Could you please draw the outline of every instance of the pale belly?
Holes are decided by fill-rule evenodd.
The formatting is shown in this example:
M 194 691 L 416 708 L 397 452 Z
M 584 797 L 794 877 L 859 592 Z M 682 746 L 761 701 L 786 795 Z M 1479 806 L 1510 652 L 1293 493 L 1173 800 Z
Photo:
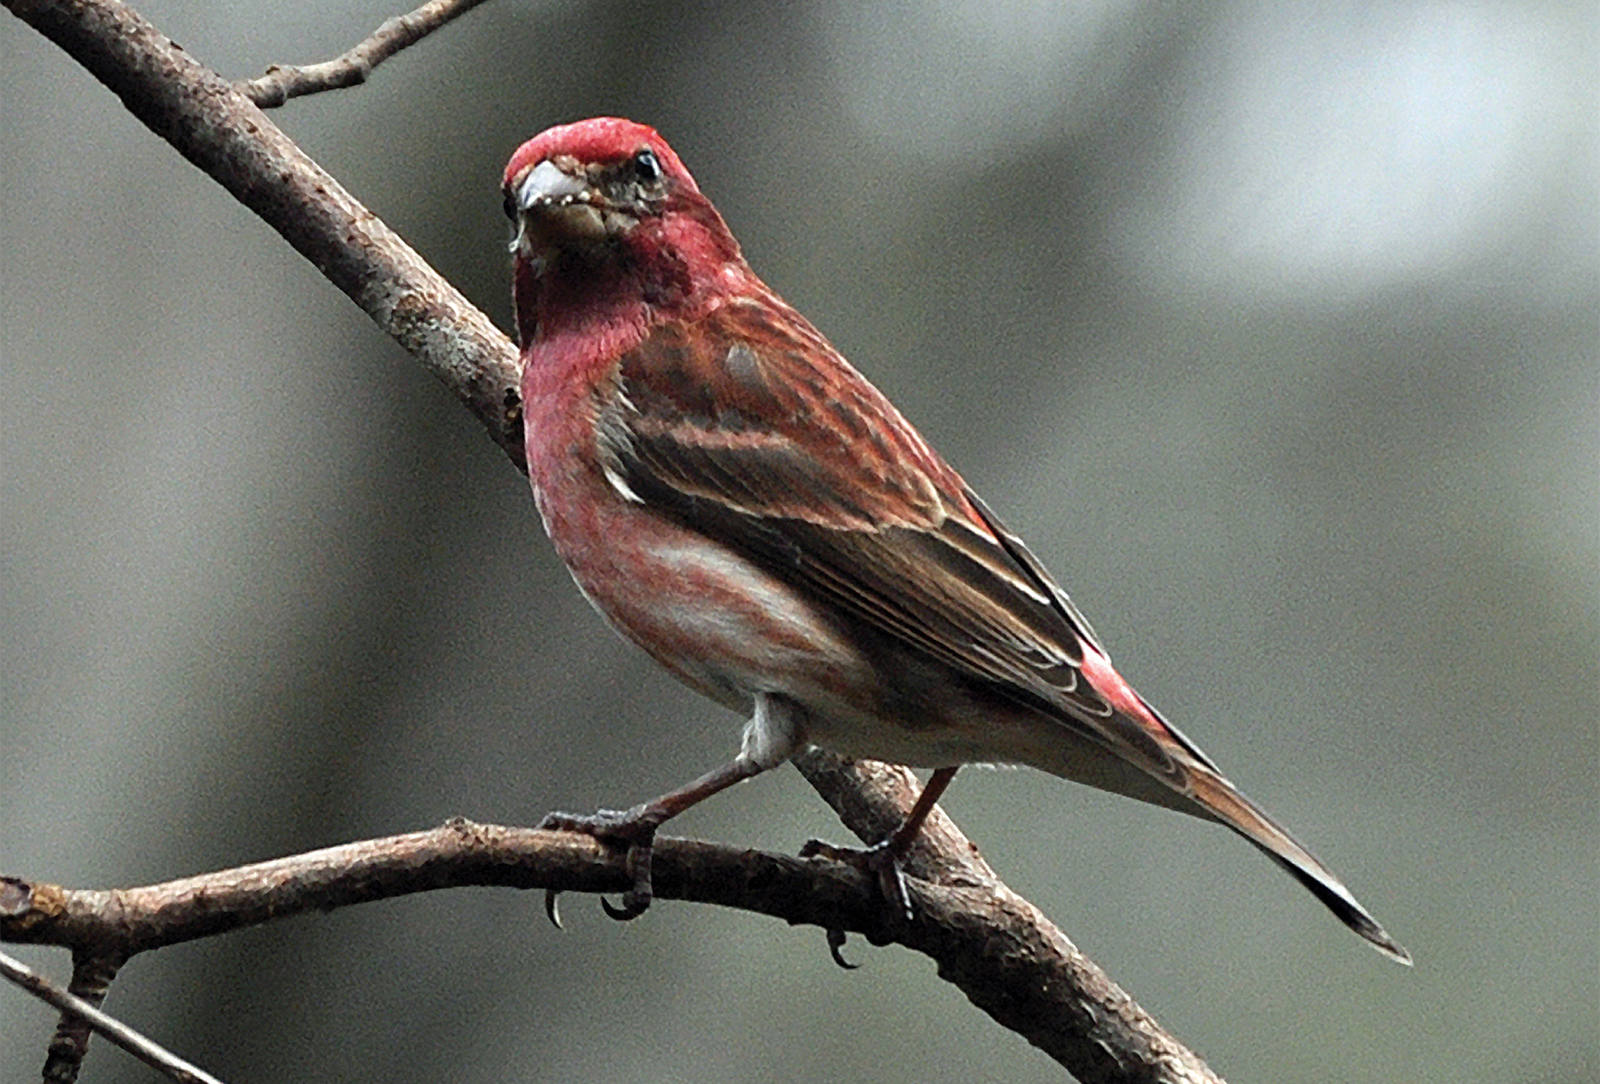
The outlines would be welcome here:
M 585 523 L 540 499 L 546 527 L 580 590 L 613 627 L 681 680 L 712 699 L 748 717 L 756 693 L 779 694 L 804 708 L 804 740 L 841 754 L 925 767 L 1017 759 L 992 704 L 975 703 L 941 665 L 915 656 L 880 637 L 863 644 L 863 630 L 822 607 L 770 573 L 719 544 L 633 504 L 612 501 Z

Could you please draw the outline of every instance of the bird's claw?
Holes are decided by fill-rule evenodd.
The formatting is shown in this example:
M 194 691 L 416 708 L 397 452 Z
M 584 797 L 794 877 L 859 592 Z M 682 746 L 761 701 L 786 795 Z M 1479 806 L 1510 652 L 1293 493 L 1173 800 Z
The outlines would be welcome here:
M 803 858 L 819 857 L 849 865 L 876 881 L 880 892 L 892 911 L 909 922 L 915 915 L 904 873 L 890 840 L 865 848 L 845 848 L 815 839 L 807 842 L 798 853 Z M 845 970 L 853 970 L 861 966 L 848 961 L 841 955 L 848 936 L 843 929 L 831 928 L 826 931 L 828 949 L 834 962 Z
M 620 907 L 612 905 L 607 899 L 601 897 L 601 906 L 607 915 L 616 921 L 628 921 L 644 913 L 650 906 L 653 896 L 652 862 L 654 826 L 649 829 L 648 837 L 642 842 L 630 842 L 625 861 L 625 868 L 633 880 L 632 887 L 623 894 Z
M 833 960 L 841 969 L 852 970 L 859 968 L 859 964 L 850 963 L 842 956 L 842 951 L 847 941 L 847 934 L 843 929 L 831 928 L 826 931 L 827 944 Z
M 648 909 L 653 899 L 652 874 L 652 850 L 658 822 L 646 814 L 642 806 L 627 811 L 601 810 L 586 816 L 557 812 L 548 813 L 537 825 L 539 829 L 572 832 L 588 835 L 606 844 L 621 843 L 626 845 L 625 869 L 632 878 L 632 886 L 623 894 L 620 907 L 602 897 L 600 902 L 605 913 L 614 920 L 625 921 L 638 917 Z M 546 892 L 546 913 L 553 925 L 562 929 L 558 906 L 559 892 L 553 889 Z

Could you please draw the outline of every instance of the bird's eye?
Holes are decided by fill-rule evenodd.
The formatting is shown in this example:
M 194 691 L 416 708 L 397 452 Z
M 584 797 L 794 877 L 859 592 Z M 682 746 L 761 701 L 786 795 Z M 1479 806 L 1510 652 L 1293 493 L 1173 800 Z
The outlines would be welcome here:
M 508 219 L 515 222 L 517 218 L 517 208 L 515 200 L 511 192 L 508 188 L 504 193 L 503 198 L 503 209 Z
M 647 146 L 638 151 L 634 157 L 632 163 L 636 178 L 640 182 L 646 184 L 656 184 L 662 177 L 664 172 L 658 157 L 652 149 Z

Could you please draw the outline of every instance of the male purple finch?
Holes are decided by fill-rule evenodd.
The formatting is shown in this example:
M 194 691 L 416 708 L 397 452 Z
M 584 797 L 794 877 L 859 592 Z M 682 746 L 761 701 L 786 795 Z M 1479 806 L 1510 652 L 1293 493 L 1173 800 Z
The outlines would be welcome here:
M 1410 960 L 1335 876 L 1233 786 L 1193 743 L 1164 720 L 1115 670 L 1085 619 L 1042 565 L 875 387 L 749 268 L 727 226 L 674 153 L 651 127 L 602 117 L 553 128 L 519 147 L 504 172 L 506 209 L 515 222 L 514 281 L 529 476 L 546 530 L 582 591 L 615 628 L 689 686 L 748 717 L 737 758 L 687 786 L 625 812 L 552 816 L 546 823 L 627 845 L 635 882 L 616 915 L 635 916 L 650 902 L 649 851 L 658 825 L 701 799 L 784 761 L 808 742 L 838 753 L 936 769 L 912 816 L 877 853 L 895 862 L 958 767 L 973 762 L 1020 764 L 1228 825 L 1284 866 L 1354 931 L 1397 960 Z

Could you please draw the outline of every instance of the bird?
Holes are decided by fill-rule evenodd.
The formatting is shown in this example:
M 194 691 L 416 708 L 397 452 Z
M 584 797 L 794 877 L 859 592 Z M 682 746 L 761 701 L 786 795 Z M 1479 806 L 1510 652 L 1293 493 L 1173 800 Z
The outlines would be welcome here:
M 1356 933 L 1395 961 L 1411 959 L 1328 868 L 1223 776 L 1220 768 L 1121 677 L 1089 623 L 1040 561 L 874 385 L 751 269 L 727 224 L 656 130 L 620 117 L 596 117 L 549 128 L 516 149 L 503 174 L 504 207 L 513 224 L 512 270 L 527 470 L 545 530 L 581 591 L 613 628 L 690 688 L 746 717 L 736 757 L 683 787 L 624 811 L 548 815 L 543 827 L 585 833 L 625 850 L 634 881 L 612 916 L 632 919 L 651 903 L 650 852 L 659 825 L 713 794 L 778 765 L 805 746 L 933 770 L 919 801 L 899 829 L 872 851 L 894 870 L 959 766 L 975 763 L 1020 765 L 1226 825 L 1274 859 Z

